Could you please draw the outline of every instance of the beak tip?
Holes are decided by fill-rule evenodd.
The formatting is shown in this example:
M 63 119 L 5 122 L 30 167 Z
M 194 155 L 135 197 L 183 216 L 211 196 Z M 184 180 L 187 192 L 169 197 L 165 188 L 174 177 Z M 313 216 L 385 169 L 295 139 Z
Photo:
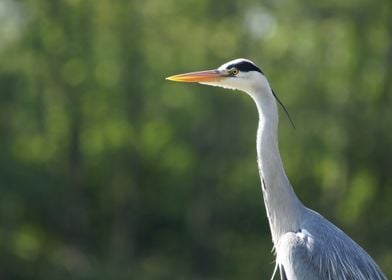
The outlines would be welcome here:
M 168 76 L 170 77 L 166 77 L 165 80 L 170 81 L 175 81 L 173 78 L 173 76 Z

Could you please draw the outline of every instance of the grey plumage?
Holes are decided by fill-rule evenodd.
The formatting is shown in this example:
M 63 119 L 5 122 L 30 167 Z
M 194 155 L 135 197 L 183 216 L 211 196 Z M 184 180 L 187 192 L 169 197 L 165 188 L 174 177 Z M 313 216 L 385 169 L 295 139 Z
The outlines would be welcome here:
M 319 214 L 309 209 L 304 208 L 304 223 L 298 232 L 288 232 L 281 237 L 277 245 L 277 256 L 278 262 L 288 279 L 296 279 L 309 280 L 313 279 L 344 280 L 354 279 L 363 280 L 382 280 L 386 279 L 377 265 L 365 251 L 342 231 Z M 281 273 L 281 280 L 285 279 Z

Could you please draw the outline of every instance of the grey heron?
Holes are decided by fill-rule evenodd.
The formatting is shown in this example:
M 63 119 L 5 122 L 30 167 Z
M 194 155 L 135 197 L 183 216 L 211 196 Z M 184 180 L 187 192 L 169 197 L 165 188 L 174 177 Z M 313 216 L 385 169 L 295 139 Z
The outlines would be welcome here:
M 309 280 L 314 279 L 327 280 L 370 279 L 374 280 L 387 279 L 373 259 L 355 242 L 341 230 L 318 213 L 304 206 L 296 195 L 285 172 L 279 152 L 277 131 L 278 125 L 278 110 L 277 101 L 283 106 L 271 88 L 265 75 L 252 61 L 245 59 L 235 59 L 224 64 L 217 69 L 180 74 L 168 77 L 168 80 L 180 82 L 195 82 L 208 85 L 243 91 L 249 95 L 255 103 L 259 114 L 259 120 L 257 132 L 257 160 L 265 206 L 276 256 L 276 264 L 272 279 L 279 268 L 281 280 Z

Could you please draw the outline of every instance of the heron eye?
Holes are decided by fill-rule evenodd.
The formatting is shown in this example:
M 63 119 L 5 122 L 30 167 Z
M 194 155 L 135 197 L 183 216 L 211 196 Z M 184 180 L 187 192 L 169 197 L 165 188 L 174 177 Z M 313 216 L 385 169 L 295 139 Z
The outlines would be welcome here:
M 237 75 L 239 72 L 239 70 L 235 68 L 232 68 L 230 71 L 231 74 L 233 75 Z

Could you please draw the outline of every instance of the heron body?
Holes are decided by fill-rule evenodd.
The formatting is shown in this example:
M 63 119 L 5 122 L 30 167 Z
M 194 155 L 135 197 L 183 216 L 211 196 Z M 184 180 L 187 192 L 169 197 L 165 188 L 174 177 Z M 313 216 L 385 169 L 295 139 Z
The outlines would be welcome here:
M 326 280 L 349 280 L 353 279 L 370 280 L 387 279 L 375 262 L 363 249 L 342 231 L 318 213 L 305 207 L 297 197 L 285 173 L 280 155 L 278 144 L 278 115 L 277 98 L 262 71 L 252 62 L 246 59 L 237 59 L 224 64 L 217 69 L 183 74 L 168 77 L 169 80 L 184 82 L 196 82 L 208 85 L 240 90 L 248 94 L 254 101 L 258 110 L 259 118 L 257 133 L 257 157 L 264 201 L 276 255 L 276 268 L 279 268 L 281 280 L 311 280 L 315 279 Z

